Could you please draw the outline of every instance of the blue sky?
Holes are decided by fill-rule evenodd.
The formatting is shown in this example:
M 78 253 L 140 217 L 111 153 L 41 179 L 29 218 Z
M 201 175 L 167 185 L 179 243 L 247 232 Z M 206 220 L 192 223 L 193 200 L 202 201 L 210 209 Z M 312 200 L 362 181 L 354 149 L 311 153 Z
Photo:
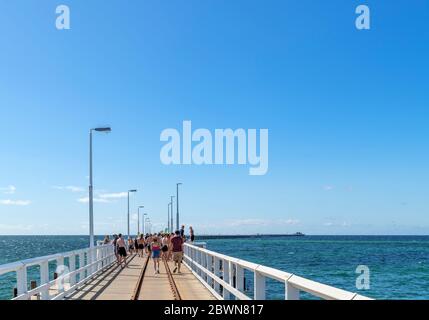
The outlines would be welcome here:
M 429 230 L 428 200 L 429 160 L 428 141 L 429 5 L 427 1 L 304 1 L 202 0 L 178 1 L 102 1 L 98 0 L 20 1 L 0 3 L 0 133 L 2 150 L 0 160 L 0 234 L 86 234 L 88 230 L 87 186 L 88 182 L 88 129 L 100 125 L 111 125 L 114 131 L 110 135 L 99 134 L 94 137 L 94 182 L 97 198 L 105 200 L 95 203 L 95 229 L 98 234 L 126 231 L 126 200 L 120 194 L 130 188 L 140 189 L 130 202 L 134 214 L 141 203 L 158 229 L 165 225 L 169 196 L 174 195 L 176 181 L 183 182 L 181 197 L 182 222 L 195 227 L 197 233 L 279 233 L 300 231 L 310 234 L 427 234 Z M 194 128 L 269 128 L 269 173 L 264 176 L 249 176 L 247 166 L 166 166 L 160 163 L 160 132 L 167 128 L 181 128 L 183 120 L 191 120 Z M 371 30 L 359 31 L 355 28 L 355 7 L 365 3 L 371 8 Z M 58 31 L 55 27 L 55 7 L 60 4 L 69 5 L 71 12 L 71 30 Z

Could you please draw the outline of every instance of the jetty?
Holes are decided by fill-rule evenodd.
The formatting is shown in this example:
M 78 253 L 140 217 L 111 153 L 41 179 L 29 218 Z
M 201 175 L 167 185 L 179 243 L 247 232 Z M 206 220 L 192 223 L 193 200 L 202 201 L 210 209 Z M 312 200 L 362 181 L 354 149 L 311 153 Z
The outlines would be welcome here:
M 122 268 L 117 263 L 112 245 L 101 245 L 90 248 L 0 265 L 0 275 L 13 274 L 16 278 L 15 300 L 267 300 L 267 279 L 279 282 L 284 288 L 284 300 L 299 300 L 303 292 L 320 299 L 331 300 L 370 300 L 370 298 L 304 278 L 297 275 L 208 250 L 205 243 L 185 243 L 184 248 L 184 258 L 181 273 L 173 273 L 173 261 L 160 261 L 160 274 L 155 274 L 151 257 L 134 255 L 129 256 L 126 267 Z M 38 280 L 29 279 L 28 269 L 36 267 L 40 273 Z M 51 269 L 56 266 L 55 273 Z M 246 279 L 252 284 L 248 286 Z

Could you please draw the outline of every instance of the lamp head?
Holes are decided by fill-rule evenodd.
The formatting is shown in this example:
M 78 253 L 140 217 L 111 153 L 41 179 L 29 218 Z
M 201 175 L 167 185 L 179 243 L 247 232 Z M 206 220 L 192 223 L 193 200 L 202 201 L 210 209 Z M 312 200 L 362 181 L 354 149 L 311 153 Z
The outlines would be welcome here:
M 98 127 L 100 128 L 95 128 L 92 130 L 99 132 L 104 132 L 108 133 L 112 131 L 111 128 L 112 127 Z

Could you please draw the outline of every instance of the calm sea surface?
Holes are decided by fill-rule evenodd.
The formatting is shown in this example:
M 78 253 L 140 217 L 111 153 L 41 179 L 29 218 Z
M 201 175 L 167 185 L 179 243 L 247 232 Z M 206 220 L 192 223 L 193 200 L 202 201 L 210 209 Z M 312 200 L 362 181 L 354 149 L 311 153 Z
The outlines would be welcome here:
M 370 290 L 359 291 L 360 294 L 379 299 L 429 299 L 429 236 L 307 236 L 301 237 L 218 239 L 203 240 L 208 243 L 208 249 L 279 269 L 343 289 L 356 292 L 356 268 L 360 265 L 367 265 L 370 270 Z M 69 251 L 87 247 L 88 237 L 82 236 L 0 236 L 0 264 L 56 253 Z M 15 282 L 12 274 L 0 276 L 0 299 L 10 299 Z M 272 281 L 267 281 L 268 299 L 282 299 L 284 294 L 284 286 Z M 29 270 L 29 280 L 38 280 L 38 269 Z M 251 274 L 246 275 L 246 284 L 249 290 L 253 287 Z M 51 273 L 55 269 L 55 265 L 50 265 Z M 310 298 L 304 294 L 303 298 Z

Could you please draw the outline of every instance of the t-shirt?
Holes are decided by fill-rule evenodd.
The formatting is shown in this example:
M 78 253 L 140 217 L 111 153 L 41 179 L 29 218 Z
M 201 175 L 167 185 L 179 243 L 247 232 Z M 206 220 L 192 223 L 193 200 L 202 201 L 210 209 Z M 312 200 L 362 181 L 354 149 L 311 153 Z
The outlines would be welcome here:
M 171 242 L 173 246 L 173 252 L 180 252 L 182 251 L 182 247 L 183 241 L 181 237 L 179 236 L 174 236 L 171 240 Z

